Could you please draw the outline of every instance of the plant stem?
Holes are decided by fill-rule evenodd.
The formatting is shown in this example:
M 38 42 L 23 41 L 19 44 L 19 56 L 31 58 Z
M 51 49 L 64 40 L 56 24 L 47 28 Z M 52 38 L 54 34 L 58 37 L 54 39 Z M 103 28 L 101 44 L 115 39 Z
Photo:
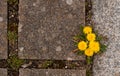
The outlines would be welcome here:
M 92 64 L 93 60 L 92 62 L 93 59 L 91 58 L 93 57 L 87 56 L 86 60 L 87 64 L 88 65 Z
M 80 49 L 76 49 L 72 51 L 73 53 L 78 51 Z
M 89 76 L 93 76 L 92 70 L 93 66 L 93 60 L 94 56 L 90 57 L 91 56 L 87 56 L 86 59 L 87 66 L 87 70 L 86 75 Z

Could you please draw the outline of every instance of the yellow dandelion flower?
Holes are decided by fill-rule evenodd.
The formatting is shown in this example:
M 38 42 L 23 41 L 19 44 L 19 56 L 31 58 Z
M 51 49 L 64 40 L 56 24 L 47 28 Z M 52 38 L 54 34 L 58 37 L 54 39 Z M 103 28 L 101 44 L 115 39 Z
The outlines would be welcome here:
M 92 32 L 92 28 L 89 26 L 85 26 L 83 30 L 84 33 L 87 34 L 91 33 Z
M 85 55 L 89 56 L 93 56 L 94 52 L 94 51 L 89 48 L 85 50 Z
M 94 41 L 96 39 L 96 35 L 93 33 L 91 33 L 87 35 L 87 40 L 90 41 Z
M 84 50 L 87 48 L 87 43 L 84 41 L 82 41 L 78 43 L 78 49 L 83 51 Z
M 91 49 L 96 53 L 100 51 L 100 46 L 99 42 L 95 41 L 91 41 L 89 44 L 89 48 Z

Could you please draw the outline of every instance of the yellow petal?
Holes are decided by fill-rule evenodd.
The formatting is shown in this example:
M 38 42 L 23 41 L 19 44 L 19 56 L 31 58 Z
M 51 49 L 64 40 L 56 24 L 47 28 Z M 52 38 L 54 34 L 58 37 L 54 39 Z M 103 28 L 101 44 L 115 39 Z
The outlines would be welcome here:
M 92 32 L 92 28 L 89 26 L 85 26 L 83 30 L 84 33 L 87 34 L 91 33 Z
M 93 50 L 92 52 L 92 50 L 88 48 L 88 49 L 85 50 L 85 55 L 89 56 L 93 56 L 94 52 Z
M 82 41 L 78 43 L 78 49 L 82 51 L 86 49 L 87 47 L 87 43 L 84 41 Z
M 89 44 L 89 48 L 91 49 L 96 53 L 100 51 L 100 46 L 99 42 L 95 41 L 90 41 Z
M 91 33 L 87 35 L 87 40 L 90 41 L 94 41 L 96 39 L 96 35 L 93 33 Z

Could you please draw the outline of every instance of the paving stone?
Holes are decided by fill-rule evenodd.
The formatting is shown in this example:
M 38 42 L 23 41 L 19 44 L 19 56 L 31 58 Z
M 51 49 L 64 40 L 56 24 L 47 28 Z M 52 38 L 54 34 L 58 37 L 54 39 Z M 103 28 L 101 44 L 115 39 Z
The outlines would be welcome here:
M 0 68 L 0 76 L 7 76 L 7 69 L 4 69 Z
M 48 70 L 44 69 L 21 69 L 20 68 L 19 73 L 20 71 L 19 76 L 86 76 L 86 71 L 84 70 L 68 70 L 54 69 L 46 69 Z
M 7 57 L 7 1 L 5 0 L 0 0 L 0 59 L 6 59 Z
M 79 31 L 79 29 L 80 25 L 84 25 L 85 23 L 85 0 L 20 0 L 19 7 L 19 26 L 18 30 L 19 34 L 18 42 L 19 50 L 19 57 L 22 59 L 57 59 L 62 60 L 71 59 L 73 60 L 84 59 L 86 58 L 82 56 L 78 56 L 73 53 L 70 52 L 75 49 L 72 39 L 74 35 L 76 35 Z
M 94 65 L 93 69 L 94 73 L 95 76 L 119 76 L 120 74 L 120 61 L 119 63 L 120 57 L 120 46 L 119 48 L 120 44 L 120 0 L 92 0 L 93 6 L 93 14 L 94 12 L 93 19 L 94 23 L 95 21 L 95 26 L 94 24 L 95 29 L 99 31 L 100 34 L 102 34 L 108 38 L 108 41 L 104 43 L 108 44 L 107 51 L 104 53 L 100 55 L 96 56 L 95 57 L 94 61 Z

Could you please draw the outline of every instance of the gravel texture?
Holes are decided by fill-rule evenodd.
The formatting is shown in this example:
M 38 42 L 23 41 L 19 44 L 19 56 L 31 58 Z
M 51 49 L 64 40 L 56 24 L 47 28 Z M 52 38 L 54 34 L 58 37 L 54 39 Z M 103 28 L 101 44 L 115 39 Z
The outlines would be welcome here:
M 120 60 L 119 62 L 120 58 L 120 0 L 92 0 L 93 6 L 93 16 L 92 20 L 93 20 L 95 24 L 94 25 L 95 29 L 98 30 L 99 34 L 101 34 L 109 39 L 104 42 L 107 44 L 108 44 L 107 51 L 104 53 L 100 55 L 94 57 L 94 67 L 93 65 L 94 76 L 120 76 Z

